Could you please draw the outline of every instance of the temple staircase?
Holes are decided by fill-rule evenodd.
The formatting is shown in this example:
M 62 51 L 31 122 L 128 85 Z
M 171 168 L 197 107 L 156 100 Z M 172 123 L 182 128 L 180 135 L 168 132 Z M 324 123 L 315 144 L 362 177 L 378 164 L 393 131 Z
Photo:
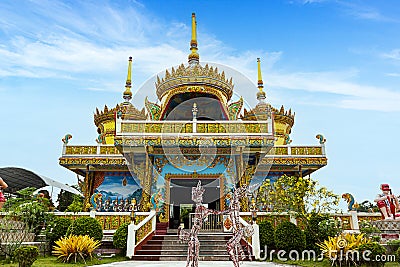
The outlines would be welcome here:
M 169 229 L 164 233 L 157 233 L 143 245 L 138 248 L 131 260 L 160 261 L 186 261 L 187 257 L 187 250 L 188 246 L 186 242 L 181 242 L 178 240 L 177 229 Z M 226 250 L 226 243 L 233 235 L 229 233 L 215 232 L 202 232 L 198 235 L 200 242 L 200 246 L 199 261 L 229 261 L 229 257 Z

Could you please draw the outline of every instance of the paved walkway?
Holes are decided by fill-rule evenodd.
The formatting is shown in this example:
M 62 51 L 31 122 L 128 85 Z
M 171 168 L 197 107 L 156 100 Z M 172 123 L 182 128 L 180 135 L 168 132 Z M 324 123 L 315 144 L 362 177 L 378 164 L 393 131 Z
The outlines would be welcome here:
M 123 267 L 162 267 L 186 267 L 186 261 L 162 261 L 164 262 L 158 261 L 124 261 L 122 262 L 118 262 L 107 264 L 97 266 L 107 266 L 112 267 L 116 266 Z M 199 261 L 199 267 L 233 267 L 233 263 L 229 261 Z M 268 262 L 249 262 L 245 261 L 239 266 L 244 267 L 262 267 L 283 266 L 288 266 L 280 264 Z

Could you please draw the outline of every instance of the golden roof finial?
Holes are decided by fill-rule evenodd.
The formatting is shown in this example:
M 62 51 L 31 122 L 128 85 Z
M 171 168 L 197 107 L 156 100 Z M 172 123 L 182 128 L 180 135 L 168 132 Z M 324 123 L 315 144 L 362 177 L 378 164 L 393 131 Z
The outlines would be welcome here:
M 131 84 L 131 73 L 132 61 L 132 57 L 129 57 L 128 70 L 126 83 L 125 88 L 126 88 L 123 94 L 123 97 L 126 102 L 128 102 L 132 99 Z
M 197 24 L 196 20 L 195 13 L 192 13 L 192 38 L 190 43 L 190 47 L 191 53 L 188 57 L 188 60 L 189 64 L 198 64 L 199 62 L 199 55 L 197 52 L 198 48 L 197 47 L 198 43 L 197 42 Z
M 260 58 L 257 58 L 258 68 L 258 89 L 261 91 L 263 91 L 263 82 L 262 78 L 261 67 Z
M 264 91 L 263 90 L 263 83 L 261 69 L 261 65 L 260 58 L 257 58 L 258 70 L 258 86 L 259 92 L 257 94 L 257 99 L 260 100 L 260 101 L 265 99 L 266 97 L 266 95 Z

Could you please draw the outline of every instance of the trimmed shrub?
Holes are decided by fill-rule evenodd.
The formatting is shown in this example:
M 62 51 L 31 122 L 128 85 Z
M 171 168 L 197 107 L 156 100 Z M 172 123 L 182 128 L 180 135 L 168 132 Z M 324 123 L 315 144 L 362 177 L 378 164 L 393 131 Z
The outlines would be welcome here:
M 125 223 L 121 225 L 120 226 L 116 231 L 113 236 L 113 243 L 114 247 L 122 249 L 122 253 L 126 251 L 127 245 L 128 227 L 128 225 L 131 223 Z
M 320 250 L 318 246 L 316 244 L 323 241 L 323 240 L 327 239 L 327 237 L 325 238 L 326 234 L 320 231 L 319 223 L 324 220 L 327 219 L 327 216 L 321 215 L 316 213 L 312 213 L 310 218 L 307 222 L 307 224 L 305 228 L 304 233 L 306 237 L 306 248 L 311 250 L 318 251 Z
M 400 247 L 396 252 L 395 256 L 396 254 L 396 259 L 400 264 Z
M 70 218 L 58 217 L 56 217 L 46 228 L 50 230 L 46 232 L 46 237 L 52 247 L 56 243 L 54 242 L 60 239 L 60 238 L 65 236 L 70 225 L 71 225 L 72 221 Z
M 59 240 L 55 242 L 57 246 L 54 246 L 53 255 L 57 256 L 59 260 L 60 260 L 64 263 L 72 262 L 72 261 L 76 262 L 82 260 L 86 263 L 86 259 L 88 258 L 92 259 L 92 255 L 94 250 L 100 246 L 101 242 L 90 237 L 86 235 L 82 236 L 82 235 L 77 236 L 71 235 L 67 237 L 63 237 Z
M 383 246 L 376 242 L 372 242 L 364 244 L 363 244 L 358 247 L 359 253 L 361 255 L 363 255 L 363 252 L 367 250 L 371 253 L 368 255 L 369 261 L 368 261 L 360 256 L 361 263 L 364 263 L 366 267 L 367 266 L 372 266 L 377 267 L 384 266 L 386 262 L 382 261 L 375 261 L 376 258 L 377 260 L 377 255 L 381 256 L 380 257 L 379 259 L 383 259 L 382 255 L 385 255 L 386 251 L 386 250 Z
M 19 262 L 19 267 L 30 267 L 36 261 L 39 254 L 39 249 L 35 246 L 22 246 L 18 248 L 17 248 L 14 253 L 14 259 Z
M 261 248 L 264 248 L 266 245 L 268 249 L 273 248 L 275 247 L 274 236 L 274 228 L 271 222 L 267 221 L 264 221 L 259 224 L 259 226 L 260 244 Z
M 392 241 L 388 241 L 387 244 L 386 248 L 387 250 L 387 254 L 395 254 L 396 252 L 400 247 L 400 240 L 390 240 Z
M 77 219 L 69 226 L 69 227 L 67 231 L 66 236 L 73 235 L 83 235 L 81 236 L 87 235 L 90 237 L 94 238 L 96 240 L 101 241 L 103 236 L 103 233 L 102 228 L 100 224 L 95 218 L 87 217 L 82 217 Z
M 309 220 L 304 232 L 306 237 L 306 248 L 317 252 L 320 251 L 320 247 L 316 244 L 323 242 L 324 240 L 328 240 L 329 237 L 333 237 L 338 235 L 341 231 L 338 221 L 335 220 L 326 215 L 317 214 L 313 214 Z
M 287 221 L 282 222 L 276 227 L 274 237 L 275 245 L 277 249 L 284 250 L 288 253 L 292 250 L 296 250 L 296 251 L 300 252 L 305 249 L 306 245 L 306 239 L 305 235 L 301 229 L 294 224 Z

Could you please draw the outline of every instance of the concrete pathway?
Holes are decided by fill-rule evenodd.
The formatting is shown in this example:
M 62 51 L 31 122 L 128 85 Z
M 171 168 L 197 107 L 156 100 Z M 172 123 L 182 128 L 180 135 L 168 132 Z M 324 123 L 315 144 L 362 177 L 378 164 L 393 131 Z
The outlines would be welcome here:
M 113 267 L 117 266 L 122 267 L 161 267 L 186 267 L 186 261 L 162 261 L 164 262 L 158 261 L 124 261 L 122 262 L 117 262 L 108 264 L 100 265 L 96 266 L 106 266 Z M 233 267 L 232 262 L 228 261 L 199 261 L 199 267 Z M 249 262 L 245 261 L 247 262 L 242 262 L 241 267 L 262 267 L 283 266 L 288 266 L 280 264 L 268 262 Z

